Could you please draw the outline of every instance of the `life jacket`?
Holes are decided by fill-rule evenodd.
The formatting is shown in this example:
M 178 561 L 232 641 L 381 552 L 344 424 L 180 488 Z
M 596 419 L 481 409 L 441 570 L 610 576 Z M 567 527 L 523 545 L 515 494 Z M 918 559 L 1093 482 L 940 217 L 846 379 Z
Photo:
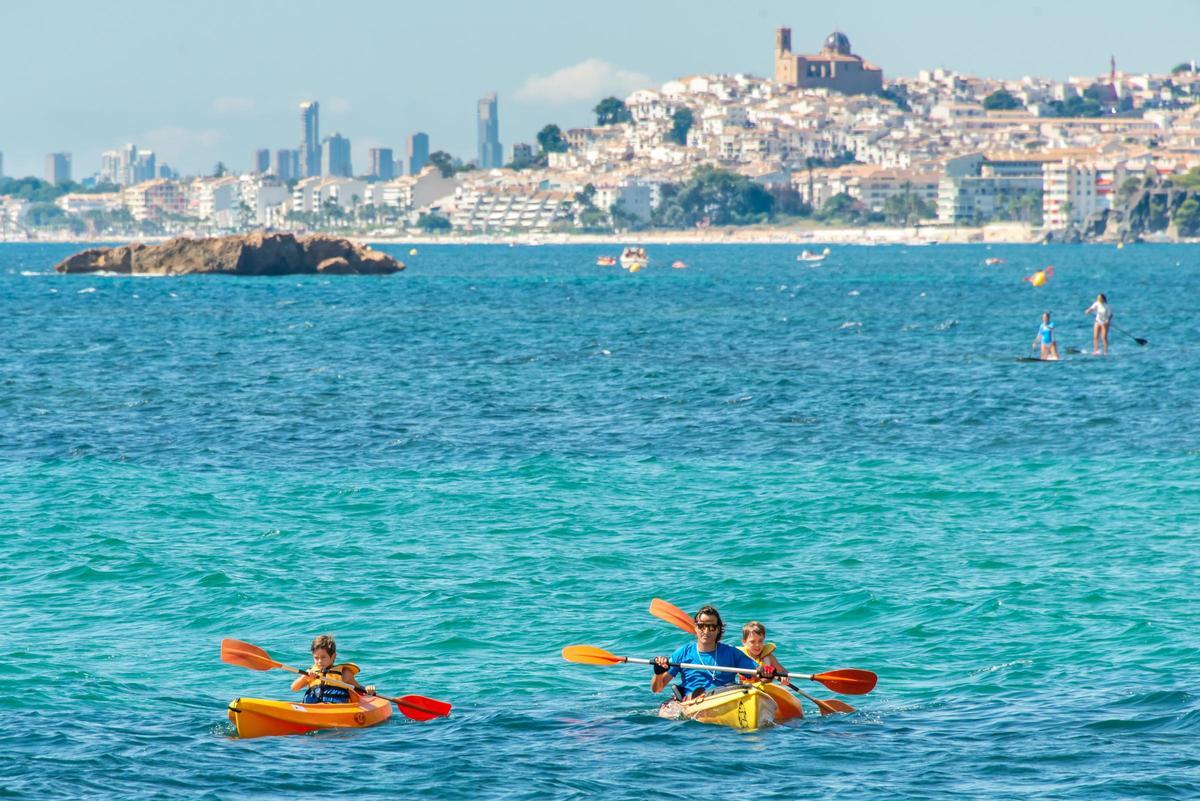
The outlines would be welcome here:
M 358 666 L 353 663 L 343 663 L 331 666 L 323 671 L 321 677 L 313 679 L 309 684 L 303 700 L 304 703 L 352 703 L 352 696 L 358 696 L 357 692 L 346 686 L 343 676 L 343 670 L 349 670 L 352 681 L 360 670 Z
M 758 657 L 754 657 L 748 650 L 746 646 L 738 646 L 739 650 L 752 659 L 759 665 L 761 666 L 765 658 L 773 653 L 776 649 L 776 644 L 772 643 L 766 643 L 763 647 Z

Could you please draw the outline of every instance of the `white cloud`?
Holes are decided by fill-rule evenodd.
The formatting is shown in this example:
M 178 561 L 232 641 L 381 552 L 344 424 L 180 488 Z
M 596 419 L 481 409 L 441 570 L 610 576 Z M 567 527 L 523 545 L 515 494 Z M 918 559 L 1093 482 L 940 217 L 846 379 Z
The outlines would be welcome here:
M 254 99 L 243 97 L 238 97 L 226 96 L 213 99 L 211 106 L 213 111 L 218 114 L 236 114 L 249 112 L 254 110 L 256 105 Z
M 547 76 L 534 75 L 529 77 L 517 91 L 516 96 L 519 100 L 557 105 L 563 105 L 585 101 L 598 101 L 608 95 L 623 97 L 638 89 L 650 87 L 653 83 L 650 77 L 643 74 L 622 69 L 596 58 L 589 58 L 581 63 L 561 69 Z

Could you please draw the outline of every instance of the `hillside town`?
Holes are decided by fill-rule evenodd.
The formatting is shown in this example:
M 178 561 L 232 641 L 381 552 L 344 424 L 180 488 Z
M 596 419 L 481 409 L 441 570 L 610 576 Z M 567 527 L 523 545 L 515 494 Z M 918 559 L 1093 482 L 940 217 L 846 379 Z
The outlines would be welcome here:
M 839 31 L 830 34 L 807 54 L 793 52 L 790 28 L 775 31 L 774 76 L 690 75 L 619 98 L 598 98 L 596 126 L 563 130 L 549 123 L 532 143 L 514 145 L 510 163 L 501 163 L 494 94 L 480 102 L 480 157 L 467 161 L 428 151 L 427 137 L 397 161 L 387 149 L 371 149 L 369 172 L 353 172 L 348 139 L 336 133 L 318 142 L 317 102 L 303 103 L 301 148 L 256 152 L 251 169 L 238 174 L 219 166 L 211 176 L 182 177 L 135 144 L 103 154 L 101 172 L 77 184 L 70 180 L 70 154 L 47 155 L 46 181 L 0 179 L 0 239 L 205 235 L 253 230 L 324 231 L 378 238 L 436 235 L 493 238 L 662 230 L 712 232 L 749 225 L 795 231 L 819 240 L 824 228 L 856 229 L 863 238 L 888 227 L 931 241 L 973 241 L 993 230 L 1012 240 L 1172 240 L 1200 236 L 1200 75 L 1193 61 L 1159 74 L 1128 74 L 1111 62 L 1106 73 L 1064 80 L 979 78 L 944 69 L 921 70 L 916 76 L 890 78 Z

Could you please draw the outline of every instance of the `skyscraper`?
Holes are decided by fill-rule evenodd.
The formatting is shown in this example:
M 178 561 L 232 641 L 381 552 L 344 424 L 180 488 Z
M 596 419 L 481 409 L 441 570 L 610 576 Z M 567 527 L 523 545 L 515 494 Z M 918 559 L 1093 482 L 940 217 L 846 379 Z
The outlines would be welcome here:
M 46 156 L 45 163 L 45 180 L 51 184 L 56 184 L 71 181 L 71 153 L 51 153 Z
M 252 172 L 262 174 L 269 172 L 270 168 L 270 158 L 271 154 L 269 149 L 256 149 L 252 161 Z
M 319 104 L 315 101 L 305 101 L 300 104 L 302 127 L 302 142 L 300 147 L 302 176 L 297 177 L 311 177 L 321 175 L 321 141 L 319 137 Z
M 407 141 L 406 150 L 407 175 L 417 175 L 429 161 L 429 136 L 425 133 L 419 132 L 409 136 Z
M 323 144 L 324 175 L 331 176 L 349 177 L 353 175 L 351 164 L 351 147 L 350 140 L 342 136 L 338 132 L 334 132 L 326 138 Z
M 4 177 L 3 166 L 3 154 L 4 153 L 0 152 L 0 178 Z
M 502 150 L 498 134 L 498 124 L 497 97 L 496 93 L 491 93 L 478 102 L 478 160 L 480 168 L 489 169 L 502 166 Z
M 300 178 L 299 171 L 300 151 L 293 149 L 277 149 L 274 155 L 274 160 L 271 171 L 276 177 L 285 182 Z
M 369 174 L 373 177 L 383 180 L 391 180 L 394 176 L 394 167 L 393 152 L 391 148 L 369 148 L 370 167 Z

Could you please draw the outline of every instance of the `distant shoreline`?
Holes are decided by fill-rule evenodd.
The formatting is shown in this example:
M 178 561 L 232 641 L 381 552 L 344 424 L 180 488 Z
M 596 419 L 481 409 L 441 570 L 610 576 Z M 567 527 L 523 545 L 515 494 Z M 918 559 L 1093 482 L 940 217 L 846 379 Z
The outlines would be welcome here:
M 365 245 L 496 245 L 505 246 L 570 245 L 602 245 L 618 247 L 626 245 L 730 244 L 828 245 L 893 245 L 916 246 L 943 244 L 1011 245 L 1040 243 L 1043 232 L 1021 224 L 992 224 L 981 227 L 959 227 L 923 226 L 919 228 L 771 228 L 757 227 L 633 232 L 618 234 L 517 233 L 513 234 L 380 236 L 372 235 L 334 234 Z M 12 240 L 0 239 L 0 244 L 62 244 L 89 245 L 140 242 L 153 245 L 176 237 L 170 236 L 117 239 L 109 237 L 91 238 L 47 238 Z M 1200 244 L 1200 238 L 1172 240 L 1164 238 L 1146 244 Z M 1095 241 L 1083 243 L 1115 246 L 1117 242 Z

